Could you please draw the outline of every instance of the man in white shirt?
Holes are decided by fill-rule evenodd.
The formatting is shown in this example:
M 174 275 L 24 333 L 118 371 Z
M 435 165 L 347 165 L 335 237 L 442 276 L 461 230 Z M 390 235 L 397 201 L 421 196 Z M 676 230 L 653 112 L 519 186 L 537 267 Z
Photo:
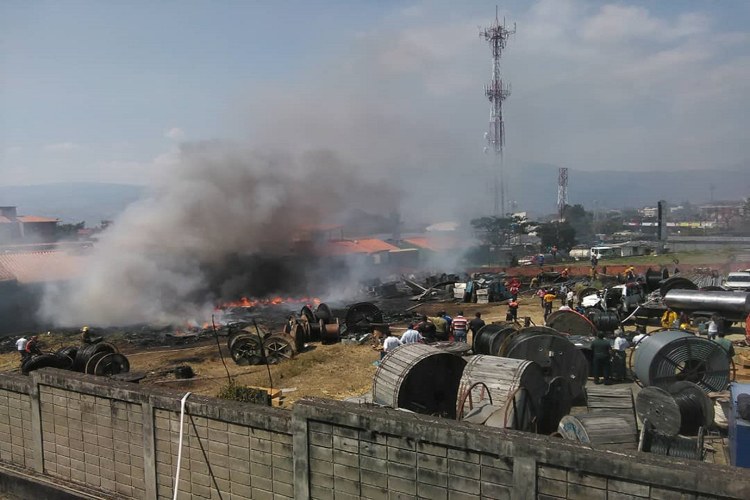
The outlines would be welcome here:
M 625 351 L 630 345 L 624 335 L 623 331 L 620 329 L 616 331 L 616 337 L 614 341 L 614 350 L 619 351 Z
M 572 307 L 574 298 L 574 293 L 572 290 L 568 290 L 566 297 L 566 302 L 569 307 Z
M 407 330 L 405 331 L 400 340 L 402 344 L 407 344 L 418 343 L 422 341 L 422 338 L 418 331 L 414 329 L 414 324 L 410 323 Z
M 398 338 L 394 336 L 389 332 L 388 332 L 383 342 L 383 349 L 381 353 L 381 360 L 387 354 L 403 344 Z
M 616 336 L 614 341 L 613 352 L 613 377 L 617 380 L 625 380 L 627 375 L 626 370 L 626 350 L 629 346 L 629 342 L 625 338 L 623 330 L 620 328 L 615 331 Z
M 16 341 L 16 346 L 22 361 L 26 359 L 28 353 L 26 351 L 26 347 L 28 340 L 23 336 Z
M 640 346 L 639 345 L 646 341 L 649 337 L 649 336 L 645 331 L 641 331 L 639 334 L 633 337 L 632 342 L 633 347 L 636 349 Z

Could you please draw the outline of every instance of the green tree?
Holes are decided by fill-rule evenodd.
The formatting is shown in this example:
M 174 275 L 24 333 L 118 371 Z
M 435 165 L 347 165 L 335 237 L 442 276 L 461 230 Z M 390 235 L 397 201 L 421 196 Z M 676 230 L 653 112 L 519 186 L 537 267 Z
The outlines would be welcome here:
M 484 244 L 502 246 L 507 244 L 510 236 L 514 234 L 526 234 L 529 224 L 525 217 L 514 216 L 508 217 L 487 216 L 471 220 L 471 224 L 477 234 L 477 236 Z
M 541 240 L 542 249 L 546 249 L 555 246 L 562 250 L 569 251 L 576 243 L 576 230 L 567 220 L 562 222 L 555 221 L 541 224 L 537 227 L 536 232 Z
M 78 230 L 85 228 L 85 220 L 75 224 L 59 224 L 56 228 L 56 235 L 58 240 L 73 240 L 77 239 Z

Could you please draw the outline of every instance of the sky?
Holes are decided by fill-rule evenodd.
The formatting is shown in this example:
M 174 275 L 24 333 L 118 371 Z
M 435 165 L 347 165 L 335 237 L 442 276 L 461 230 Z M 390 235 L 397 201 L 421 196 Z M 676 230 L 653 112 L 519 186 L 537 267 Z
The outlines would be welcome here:
M 490 107 L 482 91 L 491 71 L 489 47 L 478 37 L 479 27 L 493 21 L 494 2 L 236 1 L 8 1 L 0 2 L 0 186 L 76 181 L 150 184 L 178 160 L 181 144 L 197 141 L 229 141 L 296 154 L 313 149 L 331 149 L 373 177 L 396 179 L 417 189 L 425 177 L 480 190 L 487 186 L 466 177 L 486 171 L 488 158 L 482 152 Z M 549 164 L 587 171 L 681 171 L 722 167 L 749 168 L 750 86 L 750 3 L 739 1 L 601 2 L 579 0 L 503 1 L 499 15 L 518 27 L 502 59 L 503 77 L 513 90 L 505 105 L 506 169 L 522 169 L 531 164 Z

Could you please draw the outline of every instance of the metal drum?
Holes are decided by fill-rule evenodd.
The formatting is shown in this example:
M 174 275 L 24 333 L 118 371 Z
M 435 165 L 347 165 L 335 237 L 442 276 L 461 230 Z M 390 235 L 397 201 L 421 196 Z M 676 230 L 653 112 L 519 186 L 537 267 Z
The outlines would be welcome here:
M 389 353 L 382 359 L 374 377 L 372 390 L 373 402 L 394 408 L 403 408 L 417 413 L 442 416 L 450 418 L 456 418 L 456 401 L 459 386 L 466 360 L 449 352 L 424 344 L 408 344 L 397 348 Z
M 563 377 L 567 382 L 569 390 L 569 396 L 572 401 L 584 396 L 584 390 L 588 374 L 588 363 L 583 353 L 570 342 L 566 336 L 550 328 L 544 327 L 529 327 L 520 330 L 506 339 L 500 350 L 500 355 L 511 358 L 524 359 L 536 362 L 542 369 L 548 383 L 556 377 Z
M 472 350 L 475 354 L 498 355 L 501 346 L 507 337 L 518 330 L 518 326 L 514 323 L 510 322 L 506 322 L 498 324 L 487 324 L 478 331 L 476 336 L 472 338 Z
M 676 382 L 686 381 L 695 383 L 705 392 L 722 391 L 726 389 L 730 379 L 730 360 L 725 351 L 719 344 L 681 330 L 665 330 L 651 335 L 648 341 L 640 344 L 633 356 L 633 371 L 643 386 L 669 387 Z

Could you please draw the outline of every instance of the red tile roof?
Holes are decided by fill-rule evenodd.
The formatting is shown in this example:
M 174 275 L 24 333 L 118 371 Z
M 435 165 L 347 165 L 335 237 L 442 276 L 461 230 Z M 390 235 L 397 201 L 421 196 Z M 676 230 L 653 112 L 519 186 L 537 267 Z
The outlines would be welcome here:
M 328 255 L 337 255 L 354 254 L 358 253 L 363 254 L 368 254 L 398 250 L 398 247 L 378 239 L 361 239 L 357 240 L 339 240 L 326 242 L 324 249 L 324 253 Z
M 17 219 L 22 222 L 27 223 L 44 223 L 59 222 L 59 219 L 55 218 L 42 217 L 38 216 L 18 216 Z
M 38 283 L 69 280 L 78 276 L 82 270 L 85 257 L 58 251 L 45 251 L 41 252 L 13 253 L 0 254 L 0 269 L 3 269 L 20 283 Z

